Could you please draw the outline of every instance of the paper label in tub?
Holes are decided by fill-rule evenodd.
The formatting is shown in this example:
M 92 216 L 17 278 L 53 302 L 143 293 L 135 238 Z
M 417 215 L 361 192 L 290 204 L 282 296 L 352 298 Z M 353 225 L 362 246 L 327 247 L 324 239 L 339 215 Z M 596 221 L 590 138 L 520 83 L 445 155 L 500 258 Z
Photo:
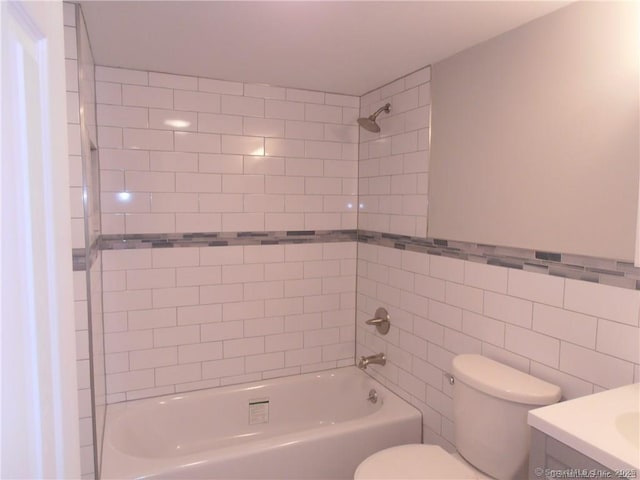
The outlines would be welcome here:
M 269 398 L 261 398 L 259 399 L 253 399 L 249 401 L 249 425 L 268 423 L 269 419 Z

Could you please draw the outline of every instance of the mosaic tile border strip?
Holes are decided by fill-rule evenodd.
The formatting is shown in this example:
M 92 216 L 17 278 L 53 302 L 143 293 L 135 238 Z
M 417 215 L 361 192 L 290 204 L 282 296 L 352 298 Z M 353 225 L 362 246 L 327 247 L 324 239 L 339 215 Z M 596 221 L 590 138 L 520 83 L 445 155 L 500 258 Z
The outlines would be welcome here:
M 99 249 L 99 239 L 97 239 L 91 246 L 89 250 L 89 255 L 87 259 L 87 248 L 72 248 L 72 263 L 73 271 L 85 271 L 91 268 L 93 264 L 97 258 Z
M 357 242 L 357 230 L 306 230 L 305 231 L 233 232 L 157 234 L 139 234 L 101 235 L 91 247 L 88 260 L 85 248 L 76 248 L 72 250 L 73 271 L 85 271 L 90 268 L 97 257 L 99 250 L 109 250 L 155 248 L 203 247 L 210 246 L 266 245 L 302 244 L 309 243 Z
M 132 249 L 145 248 L 166 248 L 249 245 L 272 245 L 337 242 L 348 242 L 357 240 L 357 230 L 308 230 L 306 231 L 239 232 L 199 233 L 169 234 L 137 234 L 115 235 L 104 235 L 100 236 L 99 249 L 104 250 Z
M 604 284 L 629 289 L 640 290 L 640 270 L 630 262 L 571 254 L 488 245 L 431 238 L 421 238 L 364 230 L 309 230 L 302 231 L 234 232 L 167 234 L 146 234 L 102 235 L 90 249 L 89 268 L 97 257 L 98 250 L 137 249 L 248 245 L 272 245 L 341 242 L 355 241 L 394 248 L 450 257 L 492 265 L 518 269 L 567 278 Z M 87 269 L 86 249 L 73 249 L 73 271 L 82 271 Z
M 525 249 L 488 245 L 457 241 L 414 237 L 362 230 L 358 230 L 358 242 L 443 256 L 493 265 L 529 271 L 561 277 L 598 283 L 629 289 L 640 290 L 640 268 L 634 267 L 633 263 L 611 259 Z

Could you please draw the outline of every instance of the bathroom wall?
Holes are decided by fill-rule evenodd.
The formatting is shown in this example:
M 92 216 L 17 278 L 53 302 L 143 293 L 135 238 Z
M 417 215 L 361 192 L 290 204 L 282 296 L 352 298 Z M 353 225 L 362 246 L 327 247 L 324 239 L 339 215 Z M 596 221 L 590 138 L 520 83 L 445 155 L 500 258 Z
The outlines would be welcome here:
M 66 2 L 64 8 L 69 146 L 70 162 L 70 188 L 75 307 L 81 454 L 81 471 L 83 478 L 95 478 L 99 469 L 100 456 L 106 401 L 102 317 L 102 277 L 101 254 L 98 248 L 98 240 L 100 233 L 99 175 L 97 154 L 93 147 L 97 144 L 94 67 L 92 54 L 80 7 Z
M 433 124 L 438 126 L 432 140 L 429 236 L 441 238 L 629 260 L 634 258 L 638 200 L 639 130 L 640 17 L 635 2 L 574 2 L 552 13 L 437 62 L 432 67 Z M 607 98 L 607 107 L 602 109 L 602 98 Z
M 640 271 L 631 265 L 609 260 L 560 255 L 546 263 L 541 252 L 529 252 L 429 239 L 423 236 L 380 235 L 385 229 L 375 228 L 363 214 L 358 254 L 356 356 L 384 352 L 387 357 L 386 367 L 372 365 L 367 371 L 422 411 L 424 442 L 440 444 L 451 451 L 454 447 L 451 387 L 442 374 L 450 372 L 452 357 L 462 353 L 479 353 L 561 386 L 564 398 L 572 398 L 640 380 L 639 322 L 640 292 L 635 289 Z M 364 323 L 380 305 L 386 307 L 391 315 L 391 331 L 383 337 Z M 370 163 L 371 139 L 362 135 L 361 143 L 361 171 L 366 172 Z M 386 86 L 362 98 L 362 105 L 370 101 L 373 109 L 389 97 Z M 420 170 L 407 182 L 421 184 L 427 178 Z M 409 76 L 394 82 L 398 88 L 409 80 Z M 429 99 L 427 82 L 420 89 Z M 505 266 L 487 265 L 486 261 L 500 263 Z M 530 254 L 530 258 L 515 259 L 522 254 Z M 429 156 L 424 152 L 421 159 L 426 163 Z M 421 105 L 419 94 L 413 106 Z
M 96 67 L 101 172 L 108 402 L 112 402 L 317 370 L 353 363 L 354 343 L 358 133 L 356 123 L 360 99 L 344 95 L 104 67 Z

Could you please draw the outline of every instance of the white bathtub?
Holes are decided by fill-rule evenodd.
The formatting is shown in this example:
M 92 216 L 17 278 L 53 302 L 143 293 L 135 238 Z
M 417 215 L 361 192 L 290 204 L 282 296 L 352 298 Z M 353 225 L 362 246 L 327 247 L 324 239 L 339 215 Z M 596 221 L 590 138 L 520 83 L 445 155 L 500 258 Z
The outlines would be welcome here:
M 357 465 L 373 452 L 395 445 L 421 442 L 421 413 L 354 366 L 329 371 L 123 403 L 108 406 L 105 433 L 102 468 L 102 478 L 243 479 L 253 478 L 272 479 L 343 479 L 352 478 Z M 375 389 L 379 400 L 374 404 L 367 399 L 370 389 Z

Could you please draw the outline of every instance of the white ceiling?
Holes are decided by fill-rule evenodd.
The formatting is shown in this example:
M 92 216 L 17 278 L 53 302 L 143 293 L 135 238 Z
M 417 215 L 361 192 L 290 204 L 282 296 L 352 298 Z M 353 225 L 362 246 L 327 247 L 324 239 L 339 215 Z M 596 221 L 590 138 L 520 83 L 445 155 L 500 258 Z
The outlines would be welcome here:
M 380 2 L 358 1 L 331 2 L 327 1 L 277 2 L 187 1 L 81 1 L 85 16 L 96 64 L 230 80 L 361 95 L 404 75 L 564 6 L 568 1 L 539 1 L 392 1 Z

